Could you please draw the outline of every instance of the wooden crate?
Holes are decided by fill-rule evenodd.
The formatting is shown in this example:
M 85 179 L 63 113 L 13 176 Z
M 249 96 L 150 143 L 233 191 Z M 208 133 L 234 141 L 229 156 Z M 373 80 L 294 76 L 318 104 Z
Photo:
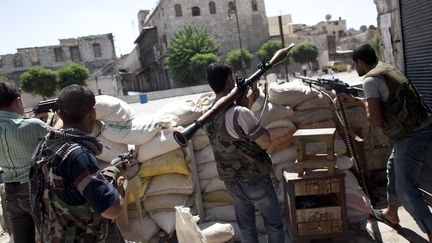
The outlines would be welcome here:
M 284 184 L 285 217 L 289 234 L 293 242 L 306 241 L 322 238 L 326 238 L 345 239 L 348 225 L 346 215 L 346 207 L 344 178 L 345 174 L 341 171 L 335 168 L 334 174 L 330 174 L 325 170 L 316 170 L 308 171 L 304 174 L 300 176 L 296 171 L 283 171 Z

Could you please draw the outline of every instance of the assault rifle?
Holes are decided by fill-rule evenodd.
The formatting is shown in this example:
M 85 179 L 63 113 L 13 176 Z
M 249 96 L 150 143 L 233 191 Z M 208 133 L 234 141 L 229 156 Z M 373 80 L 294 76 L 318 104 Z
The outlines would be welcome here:
M 119 176 L 123 176 L 126 178 L 130 179 L 136 175 L 139 169 L 139 162 L 137 159 L 137 154 L 135 150 L 131 149 L 128 153 L 119 154 L 117 158 L 111 161 L 109 166 L 105 169 L 112 167 L 116 168 L 119 171 L 115 171 L 117 175 L 110 178 L 107 179 L 109 179 L 116 180 Z M 107 177 L 105 174 L 104 175 Z
M 315 79 L 302 76 L 296 76 L 296 78 L 300 78 L 303 82 L 309 84 L 310 86 L 312 85 L 316 85 L 324 88 L 327 90 L 334 90 L 337 94 L 342 93 L 348 93 L 353 95 L 354 96 L 358 96 L 359 91 L 363 92 L 363 89 L 350 86 L 350 85 L 336 78 L 337 79 L 333 79 L 317 78 Z
M 364 177 L 364 172 L 360 163 L 359 158 L 354 141 L 353 142 L 354 138 L 359 138 L 352 132 L 345 110 L 344 105 L 339 94 L 343 93 L 347 93 L 354 96 L 358 96 L 358 92 L 364 90 L 359 88 L 349 86 L 348 84 L 338 79 L 330 79 L 320 78 L 314 79 L 306 77 L 300 76 L 299 78 L 305 83 L 311 85 L 309 86 L 316 85 L 324 88 L 327 90 L 334 90 L 336 93 L 336 100 L 339 105 L 339 109 L 337 111 L 339 115 L 341 124 L 344 132 L 347 148 L 349 152 L 353 159 L 354 169 L 355 174 L 357 178 L 360 182 L 366 195 L 369 196 L 368 189 Z
M 225 109 L 235 101 L 250 87 L 265 73 L 274 66 L 283 62 L 288 56 L 289 52 L 295 44 L 291 43 L 288 47 L 278 50 L 271 59 L 268 63 L 262 61 L 258 66 L 258 70 L 246 79 L 243 78 L 237 81 L 237 85 L 233 88 L 229 94 L 215 102 L 211 109 L 198 118 L 194 123 L 190 125 L 180 132 L 177 131 L 173 133 L 174 138 L 178 144 L 184 147 L 187 146 L 188 142 L 194 134 L 217 114 Z
M 53 98 L 55 99 L 50 99 L 41 101 L 36 105 L 32 108 L 32 112 L 35 114 L 43 113 L 51 111 L 56 111 L 58 107 L 57 106 L 57 98 Z

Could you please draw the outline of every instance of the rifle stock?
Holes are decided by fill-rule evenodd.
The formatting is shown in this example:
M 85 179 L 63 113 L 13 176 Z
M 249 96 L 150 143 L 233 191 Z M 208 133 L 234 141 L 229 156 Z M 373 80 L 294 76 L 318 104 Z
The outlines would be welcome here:
M 289 52 L 295 44 L 291 43 L 288 47 L 281 49 L 276 52 L 268 63 L 263 62 L 258 66 L 258 70 L 247 78 L 239 85 L 233 88 L 229 94 L 215 102 L 211 109 L 206 112 L 201 116 L 193 123 L 180 132 L 177 131 L 173 133 L 174 138 L 178 144 L 184 147 L 187 146 L 188 142 L 197 131 L 201 128 L 217 114 L 223 110 L 224 110 L 238 98 L 242 95 L 245 90 L 258 80 L 260 76 L 261 76 L 274 66 L 284 61 L 288 56 Z

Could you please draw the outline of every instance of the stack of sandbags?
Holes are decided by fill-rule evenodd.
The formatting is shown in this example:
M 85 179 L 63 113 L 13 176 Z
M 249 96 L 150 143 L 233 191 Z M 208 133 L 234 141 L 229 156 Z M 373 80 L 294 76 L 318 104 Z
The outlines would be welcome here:
M 228 241 L 232 238 L 234 234 L 234 230 L 232 225 L 227 223 L 214 222 L 210 222 L 198 225 L 196 224 L 199 220 L 199 216 L 192 216 L 190 208 L 181 206 L 176 206 L 176 232 L 179 242 L 198 243 L 223 243 Z
M 156 114 L 156 120 L 164 122 L 169 121 L 171 122 L 173 126 L 185 126 L 192 123 L 202 115 L 202 111 L 195 101 L 191 100 L 187 100 L 185 101 L 175 101 L 163 106 Z
M 101 168 L 105 167 L 114 159 L 118 157 L 118 154 L 127 153 L 128 151 L 128 143 L 123 142 L 121 141 L 113 140 L 109 137 L 104 136 L 103 132 L 105 125 L 110 124 L 116 124 L 121 125 L 126 124 L 134 119 L 133 109 L 124 101 L 115 97 L 107 95 L 100 95 L 95 97 L 96 101 L 95 109 L 96 111 L 96 122 L 93 130 L 92 135 L 98 138 L 103 145 L 103 149 L 101 154 L 95 157 L 99 160 Z
M 346 206 L 347 210 L 347 217 L 349 222 L 356 222 L 364 220 L 369 218 L 372 213 L 372 207 L 371 202 L 360 186 L 358 181 L 354 174 L 349 170 L 353 164 L 351 158 L 345 157 L 338 157 L 337 162 L 338 168 L 342 170 L 346 175 L 344 179 L 345 181 Z

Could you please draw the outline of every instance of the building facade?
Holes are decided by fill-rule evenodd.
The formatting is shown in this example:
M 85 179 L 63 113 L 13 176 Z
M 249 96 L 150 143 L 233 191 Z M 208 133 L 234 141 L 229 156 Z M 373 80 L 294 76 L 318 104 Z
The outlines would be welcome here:
M 235 0 L 237 1 L 223 0 L 216 1 L 214 0 L 160 0 L 152 12 L 146 11 L 139 11 L 138 18 L 140 29 L 140 34 L 136 41 L 139 51 L 139 59 L 141 63 L 141 70 L 137 72 L 137 82 L 143 84 L 142 89 L 137 91 L 146 91 L 175 88 L 175 81 L 171 79 L 165 66 L 165 57 L 171 42 L 177 33 L 186 26 L 197 27 L 204 27 L 219 47 L 219 55 L 224 58 L 229 51 L 240 48 L 239 41 L 238 32 L 240 32 L 242 44 L 243 48 L 253 52 L 257 51 L 259 47 L 269 39 L 268 25 L 265 10 L 264 0 Z M 238 29 L 235 13 L 237 12 L 238 22 Z
M 4 76 L 8 79 L 13 81 L 18 84 L 20 79 L 21 74 L 35 66 L 43 66 L 55 70 L 59 69 L 68 64 L 77 63 L 84 65 L 90 70 L 92 75 L 89 80 L 89 87 L 94 89 L 95 94 L 99 92 L 100 87 L 106 86 L 102 82 L 105 78 L 98 81 L 96 77 L 105 76 L 118 76 L 118 60 L 116 56 L 114 44 L 113 36 L 110 32 L 109 34 L 95 35 L 80 37 L 76 38 L 60 39 L 58 45 L 24 48 L 18 48 L 16 53 L 3 55 L 0 56 L 0 75 Z M 119 77 L 114 77 L 117 82 Z M 110 94 L 116 93 L 110 90 Z M 41 98 L 37 96 L 35 99 Z M 119 82 L 118 86 L 122 85 Z M 120 86 L 118 89 L 121 90 Z

